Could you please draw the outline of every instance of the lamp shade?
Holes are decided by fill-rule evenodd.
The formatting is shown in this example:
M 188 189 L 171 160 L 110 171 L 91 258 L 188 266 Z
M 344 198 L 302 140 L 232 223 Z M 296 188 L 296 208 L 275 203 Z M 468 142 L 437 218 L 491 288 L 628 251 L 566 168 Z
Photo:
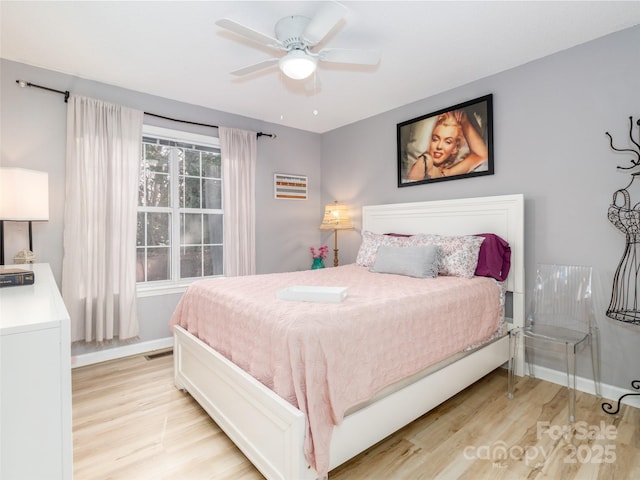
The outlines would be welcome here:
M 320 230 L 331 230 L 352 229 L 353 226 L 349 217 L 347 205 L 336 203 L 326 205 L 325 210 L 324 217 L 320 226 Z
M 0 220 L 17 221 L 47 221 L 49 217 L 48 174 L 44 172 L 17 168 L 0 168 Z

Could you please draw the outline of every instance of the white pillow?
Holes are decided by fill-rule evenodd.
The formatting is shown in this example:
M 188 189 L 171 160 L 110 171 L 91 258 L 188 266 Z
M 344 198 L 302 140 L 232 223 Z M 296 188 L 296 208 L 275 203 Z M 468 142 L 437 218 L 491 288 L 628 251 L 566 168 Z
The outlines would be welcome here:
M 402 275 L 420 278 L 435 278 L 438 273 L 438 247 L 434 245 L 416 246 L 389 246 L 383 245 L 378 248 L 374 263 L 369 270 L 376 273 L 386 273 Z

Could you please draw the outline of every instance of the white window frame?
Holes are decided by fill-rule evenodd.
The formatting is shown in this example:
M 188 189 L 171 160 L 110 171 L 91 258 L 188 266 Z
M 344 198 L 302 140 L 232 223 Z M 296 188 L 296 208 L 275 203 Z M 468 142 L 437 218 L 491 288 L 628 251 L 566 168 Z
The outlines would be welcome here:
M 219 137 L 209 136 L 149 125 L 143 125 L 142 135 L 157 138 L 184 143 L 189 143 L 216 148 L 220 148 Z M 221 277 L 196 277 L 192 278 L 146 282 L 136 282 L 137 297 L 146 297 L 160 295 L 184 293 L 191 283 L 202 278 L 223 278 Z M 174 252 L 174 239 L 180 239 L 180 224 L 179 219 L 173 218 L 171 224 L 171 271 L 173 276 L 178 271 L 180 259 Z M 174 170 L 176 165 L 170 165 L 171 189 L 171 199 L 177 199 L 179 194 L 179 186 L 177 180 L 177 174 Z M 183 209 L 185 213 L 202 213 L 205 209 Z M 179 214 L 174 212 L 174 216 Z M 222 186 L 224 190 L 224 181 Z

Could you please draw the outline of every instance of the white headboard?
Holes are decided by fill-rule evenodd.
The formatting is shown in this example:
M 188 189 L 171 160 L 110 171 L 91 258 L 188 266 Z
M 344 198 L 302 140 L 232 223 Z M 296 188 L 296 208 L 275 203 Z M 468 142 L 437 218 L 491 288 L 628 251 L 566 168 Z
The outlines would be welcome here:
M 511 268 L 507 281 L 507 289 L 513 293 L 514 324 L 518 325 L 524 321 L 524 291 L 525 287 L 524 258 L 524 198 L 522 194 L 447 200 L 366 206 L 362 207 L 362 230 L 377 233 L 398 233 L 407 234 L 428 233 L 446 235 L 470 235 L 482 233 L 492 233 L 500 236 L 509 243 L 512 251 Z

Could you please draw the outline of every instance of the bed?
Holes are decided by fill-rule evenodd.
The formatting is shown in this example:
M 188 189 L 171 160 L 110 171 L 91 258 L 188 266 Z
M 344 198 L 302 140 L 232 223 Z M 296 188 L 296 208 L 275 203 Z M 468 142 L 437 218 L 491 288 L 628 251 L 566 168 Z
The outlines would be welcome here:
M 174 325 L 174 339 L 175 385 L 192 396 L 259 470 L 269 479 L 309 480 L 324 477 L 326 473 L 425 413 L 509 360 L 508 335 L 496 335 L 480 346 L 438 361 L 427 370 L 419 372 L 386 388 L 367 401 L 337 414 L 337 425 L 332 428 L 327 448 L 328 466 L 315 470 L 309 460 L 309 419 L 302 410 L 307 411 L 306 406 L 295 407 L 292 399 L 277 394 L 233 362 L 197 337 L 197 329 Z M 377 234 L 434 234 L 460 236 L 485 232 L 498 235 L 509 243 L 511 250 L 511 269 L 504 284 L 512 299 L 512 315 L 507 328 L 517 328 L 524 323 L 524 282 L 523 195 L 507 195 L 502 196 L 370 206 L 362 208 L 362 231 Z M 324 304 L 328 319 L 332 315 L 331 306 Z M 339 269 L 327 269 L 325 276 L 338 273 Z M 344 271 L 354 268 L 369 271 L 361 267 L 345 266 Z M 359 291 L 354 286 L 354 299 Z M 255 334 L 253 338 L 268 338 Z M 378 392 L 380 384 L 372 388 Z

